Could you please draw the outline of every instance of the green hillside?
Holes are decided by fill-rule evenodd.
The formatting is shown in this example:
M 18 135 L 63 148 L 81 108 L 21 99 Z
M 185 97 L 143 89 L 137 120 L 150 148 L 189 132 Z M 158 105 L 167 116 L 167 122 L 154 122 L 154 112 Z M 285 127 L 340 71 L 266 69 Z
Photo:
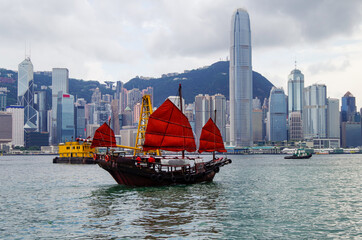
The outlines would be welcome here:
M 193 70 L 171 76 L 164 76 L 160 78 L 155 78 L 147 80 L 138 78 L 134 78 L 123 85 L 128 90 L 135 88 L 144 89 L 150 86 L 154 88 L 154 102 L 155 106 L 159 106 L 169 95 L 177 95 L 179 82 L 182 84 L 182 92 L 186 103 L 194 102 L 195 96 L 199 94 L 206 94 L 213 95 L 219 93 L 224 94 L 228 100 L 229 96 L 229 61 L 221 61 L 213 64 L 211 66 Z M 98 87 L 103 94 L 109 94 L 113 95 L 114 91 L 105 87 L 105 85 L 93 80 L 89 81 L 70 78 L 70 93 L 78 98 L 84 98 L 87 102 L 91 101 L 92 90 Z M 267 79 L 257 72 L 253 72 L 253 96 L 262 99 L 269 97 L 269 92 L 273 85 Z M 13 80 L 13 83 L 8 83 L 0 82 L 0 87 L 7 87 L 9 91 L 8 96 L 7 105 L 11 105 L 16 104 L 17 88 L 17 72 L 0 68 L 0 77 L 5 77 Z M 34 73 L 35 91 L 40 90 L 41 86 L 51 86 L 51 77 L 49 73 Z M 49 87 L 47 90 L 48 107 L 51 108 L 51 90 Z

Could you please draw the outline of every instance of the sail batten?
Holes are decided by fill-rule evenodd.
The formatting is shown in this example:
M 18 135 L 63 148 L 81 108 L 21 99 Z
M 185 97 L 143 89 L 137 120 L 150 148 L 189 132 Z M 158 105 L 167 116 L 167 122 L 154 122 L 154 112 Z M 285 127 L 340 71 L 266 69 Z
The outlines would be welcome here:
M 92 142 L 91 148 L 100 147 L 116 147 L 117 144 L 116 143 L 115 135 L 113 131 L 106 122 L 103 125 L 97 129 L 94 135 Z
M 186 116 L 168 99 L 154 112 L 154 113 L 150 115 L 145 135 L 145 141 L 143 147 L 144 151 L 154 150 L 159 149 L 170 151 L 176 151 L 176 152 L 185 150 L 189 152 L 193 152 L 196 151 L 196 146 L 195 141 L 191 127 Z
M 221 152 L 226 152 L 223 141 L 220 131 L 214 121 L 210 118 L 206 124 L 204 126 L 201 133 L 200 140 L 199 148 L 198 152 L 200 153 L 205 152 L 212 152 L 216 151 Z

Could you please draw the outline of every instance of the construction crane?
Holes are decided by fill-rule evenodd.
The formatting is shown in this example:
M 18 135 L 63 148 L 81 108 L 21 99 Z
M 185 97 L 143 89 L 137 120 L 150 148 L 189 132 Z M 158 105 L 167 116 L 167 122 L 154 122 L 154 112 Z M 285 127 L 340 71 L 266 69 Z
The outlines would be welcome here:
M 160 154 L 160 150 L 143 151 L 143 146 L 145 139 L 145 134 L 149 117 L 153 112 L 152 106 L 151 99 L 150 95 L 146 94 L 142 97 L 142 102 L 140 115 L 137 133 L 134 151 L 134 155 L 140 154 L 142 153 L 146 155 L 147 154 L 155 154 L 159 156 Z

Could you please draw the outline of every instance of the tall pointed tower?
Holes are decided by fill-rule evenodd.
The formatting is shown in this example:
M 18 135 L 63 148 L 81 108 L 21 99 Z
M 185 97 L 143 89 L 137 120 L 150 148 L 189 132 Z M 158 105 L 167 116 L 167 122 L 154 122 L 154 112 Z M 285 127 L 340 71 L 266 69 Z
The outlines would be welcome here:
M 243 147 L 252 146 L 253 142 L 252 127 L 252 89 L 251 40 L 250 24 L 249 15 L 246 10 L 241 9 L 237 9 L 232 16 L 231 27 L 230 65 L 229 75 L 230 107 L 230 142 L 232 146 Z

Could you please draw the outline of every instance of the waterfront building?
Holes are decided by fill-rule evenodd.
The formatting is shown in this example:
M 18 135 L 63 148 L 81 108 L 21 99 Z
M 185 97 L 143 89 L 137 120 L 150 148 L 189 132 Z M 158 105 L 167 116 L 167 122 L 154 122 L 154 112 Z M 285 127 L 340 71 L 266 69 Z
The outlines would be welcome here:
M 6 87 L 0 87 L 0 111 L 6 111 L 7 101 L 7 93 L 8 91 Z
M 327 136 L 327 106 L 326 89 L 326 85 L 322 84 L 316 84 L 309 86 L 304 89 L 304 95 L 303 118 L 303 127 L 304 139 L 324 138 L 328 137 Z
M 59 93 L 58 91 L 57 108 L 57 141 L 58 143 L 70 141 L 76 138 L 74 138 L 75 134 L 74 113 L 74 96 L 69 94 L 63 94 L 62 90 Z
M 67 68 L 53 68 L 52 71 L 52 125 L 50 133 L 52 141 L 51 140 L 52 144 L 57 144 L 59 139 L 61 139 L 57 137 L 58 128 L 57 125 L 61 121 L 57 119 L 58 95 L 60 91 L 64 94 L 68 94 L 69 92 L 69 72 Z
M 341 127 L 342 138 L 341 139 L 341 144 L 343 148 L 347 148 L 358 147 L 362 146 L 361 131 L 361 122 L 352 122 L 348 121 L 350 122 L 342 122 Z
M 327 101 L 327 134 L 328 138 L 337 139 L 341 138 L 340 137 L 340 121 L 339 104 L 339 100 L 334 98 L 328 98 Z
M 245 9 L 237 9 L 234 13 L 231 20 L 231 35 L 229 81 L 230 111 L 230 141 L 232 146 L 243 147 L 252 146 L 253 142 L 252 121 L 252 71 L 251 36 L 249 15 Z
M 27 147 L 27 148 L 36 146 L 37 147 L 45 146 L 49 146 L 49 133 L 47 132 L 28 132 L 26 133 L 25 134 L 25 147 Z
M 7 107 L 6 111 L 12 113 L 12 128 L 11 126 L 12 132 L 12 140 L 11 145 L 16 146 L 24 146 L 24 106 L 13 105 Z
M 292 70 L 288 77 L 288 114 L 292 113 L 293 112 L 300 112 L 302 117 L 303 105 L 303 101 L 304 81 L 304 76 L 299 69 L 295 69 L 293 70 Z
M 300 111 L 297 111 L 289 113 L 289 140 L 292 141 L 299 141 L 303 140 L 303 127 L 302 123 L 301 112 Z
M 269 110 L 267 116 L 267 137 L 268 141 L 273 141 L 278 142 L 287 140 L 287 98 L 282 88 L 273 87 L 270 92 L 269 101 Z
M 12 113 L 10 112 L 0 111 L 0 144 L 12 142 Z
M 30 58 L 26 58 L 25 60 L 18 65 L 18 105 L 23 106 L 24 108 L 24 131 L 29 132 L 38 130 L 38 113 L 34 107 L 34 88 L 33 69 L 33 65 L 31 62 Z

